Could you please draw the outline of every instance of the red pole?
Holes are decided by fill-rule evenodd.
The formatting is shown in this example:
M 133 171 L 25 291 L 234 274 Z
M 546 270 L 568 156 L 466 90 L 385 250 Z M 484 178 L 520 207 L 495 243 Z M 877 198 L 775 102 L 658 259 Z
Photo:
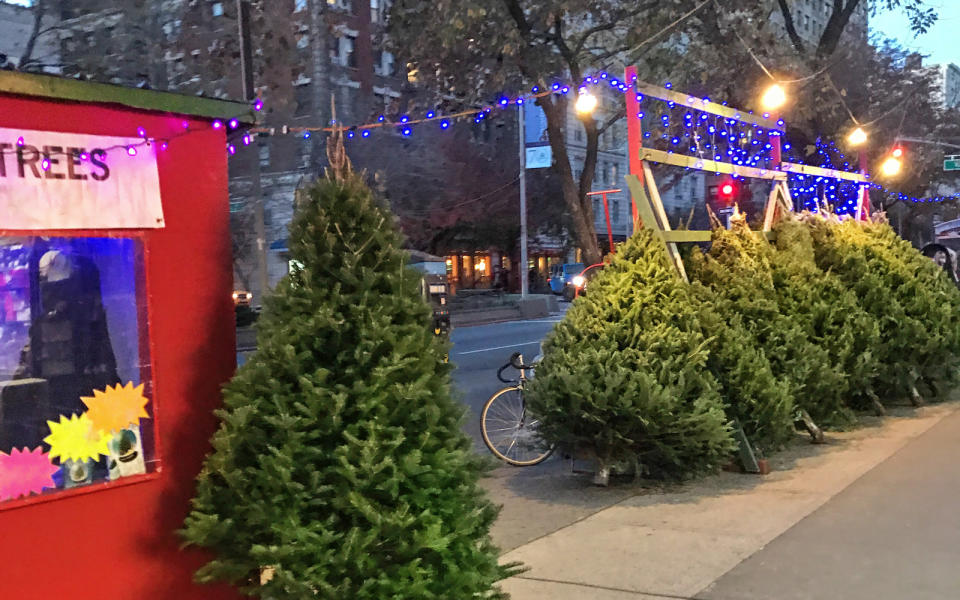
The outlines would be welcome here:
M 626 96 L 626 107 L 628 142 L 628 163 L 629 173 L 636 176 L 643 182 L 642 162 L 640 158 L 640 150 L 642 146 L 642 134 L 641 121 L 638 115 L 639 111 L 639 103 L 633 84 L 637 80 L 636 67 L 628 66 L 625 70 L 624 80 L 629 87 Z M 639 220 L 636 203 L 631 199 L 633 226 L 635 231 Z
M 771 156 L 773 169 L 777 170 L 781 170 L 782 160 L 781 139 L 781 135 L 771 136 Z
M 612 238 L 612 233 L 611 222 L 608 204 L 607 199 L 607 192 L 602 192 L 601 195 L 603 202 L 606 219 L 606 223 L 607 229 L 610 252 L 612 254 L 615 252 L 614 245 Z

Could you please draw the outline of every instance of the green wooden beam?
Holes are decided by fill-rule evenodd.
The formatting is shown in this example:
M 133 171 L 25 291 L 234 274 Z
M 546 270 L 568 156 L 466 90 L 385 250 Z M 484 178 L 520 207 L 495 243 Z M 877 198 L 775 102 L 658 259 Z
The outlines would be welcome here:
M 691 108 L 700 111 L 778 131 L 784 131 L 784 127 L 778 124 L 778 118 L 772 115 L 766 118 L 761 115 L 755 115 L 747 111 L 742 111 L 714 102 L 706 101 L 702 98 L 677 92 L 643 82 L 638 81 L 634 83 L 636 91 L 644 95 Z
M 741 177 L 772 180 L 786 180 L 787 174 L 778 170 L 756 168 L 700 158 L 683 154 L 668 152 L 653 148 L 641 147 L 639 151 L 641 160 L 649 161 L 708 172 L 731 174 L 735 174 Z
M 248 103 L 213 99 L 195 96 L 83 81 L 55 76 L 0 70 L 0 93 L 61 100 L 121 105 L 130 108 L 212 119 L 237 119 L 246 124 L 252 124 L 256 121 L 254 112 Z
M 686 243 L 709 242 L 711 239 L 711 231 L 676 230 L 662 232 L 663 236 L 667 242 L 680 243 Z
M 866 175 L 856 172 L 850 172 L 807 165 L 784 162 L 781 166 L 783 171 L 812 176 L 817 176 L 835 179 L 842 179 L 861 183 L 865 183 L 869 181 Z

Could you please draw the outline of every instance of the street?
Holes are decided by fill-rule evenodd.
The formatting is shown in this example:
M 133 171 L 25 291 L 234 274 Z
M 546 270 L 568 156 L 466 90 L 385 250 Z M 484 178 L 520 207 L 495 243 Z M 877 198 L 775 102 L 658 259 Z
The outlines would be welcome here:
M 453 331 L 451 338 L 452 344 L 450 359 L 456 366 L 453 376 L 456 392 L 468 408 L 468 416 L 465 424 L 466 430 L 475 441 L 478 451 L 488 452 L 483 444 L 479 429 L 479 415 L 487 398 L 505 385 L 496 378 L 497 369 L 507 362 L 512 353 L 521 352 L 526 360 L 530 360 L 539 353 L 539 346 L 544 337 L 561 318 L 561 316 L 551 316 L 541 319 L 516 321 L 458 328 Z M 508 378 L 513 376 L 510 369 L 503 374 Z

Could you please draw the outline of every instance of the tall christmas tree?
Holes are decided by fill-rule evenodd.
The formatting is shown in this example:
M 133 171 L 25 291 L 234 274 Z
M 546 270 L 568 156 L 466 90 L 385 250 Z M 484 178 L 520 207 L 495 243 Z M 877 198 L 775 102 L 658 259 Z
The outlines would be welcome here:
M 215 434 L 182 535 L 189 544 L 211 549 L 215 558 L 196 573 L 199 582 L 229 581 L 249 595 L 275 599 L 323 598 L 341 600 L 500 598 L 495 582 L 507 575 L 488 534 L 497 512 L 477 484 L 485 466 L 460 428 L 462 409 L 451 397 L 450 366 L 444 362 L 445 346 L 428 330 L 429 310 L 419 294 L 419 276 L 405 265 L 408 259 L 389 211 L 375 200 L 359 176 L 351 172 L 340 143 L 330 146 L 331 173 L 299 194 L 289 241 L 295 267 L 268 299 L 259 323 L 258 350 L 226 388 L 221 428 Z
M 776 249 L 771 261 L 774 284 L 781 312 L 803 328 L 808 338 L 826 351 L 834 368 L 844 376 L 846 385 L 846 402 L 852 408 L 860 410 L 873 408 L 882 412 L 876 392 L 881 365 L 876 349 L 880 341 L 880 332 L 876 320 L 859 305 L 857 297 L 835 273 L 819 269 L 815 261 L 814 244 L 808 227 L 793 217 L 782 220 L 776 227 Z
M 882 366 L 878 375 L 878 395 L 886 402 L 897 402 L 909 397 L 919 400 L 918 387 L 931 397 L 939 395 L 956 382 L 960 355 L 960 295 L 941 270 L 883 223 L 865 224 L 852 221 L 837 223 L 818 217 L 807 217 L 806 222 L 815 241 L 816 261 L 821 268 L 835 273 L 857 297 L 860 305 L 878 323 L 880 338 L 874 349 Z
M 789 385 L 795 407 L 806 410 L 820 425 L 846 426 L 854 419 L 845 402 L 846 380 L 830 360 L 828 352 L 810 339 L 801 324 L 782 312 L 775 289 L 771 263 L 774 251 L 767 242 L 749 229 L 745 219 L 733 220 L 730 230 L 715 227 L 709 255 L 694 254 L 691 258 L 691 272 L 693 277 L 711 289 L 716 295 L 715 309 L 728 320 L 738 315 L 770 363 L 774 376 Z
M 530 385 L 529 411 L 541 418 L 541 433 L 546 440 L 563 445 L 581 455 L 594 455 L 602 468 L 625 463 L 637 464 L 640 475 L 680 478 L 713 469 L 727 461 L 735 447 L 716 380 L 708 368 L 710 342 L 701 331 L 699 302 L 688 285 L 679 279 L 668 261 L 662 244 L 649 230 L 642 229 L 626 242 L 604 270 L 590 284 L 590 294 L 576 301 L 544 343 L 544 357 Z

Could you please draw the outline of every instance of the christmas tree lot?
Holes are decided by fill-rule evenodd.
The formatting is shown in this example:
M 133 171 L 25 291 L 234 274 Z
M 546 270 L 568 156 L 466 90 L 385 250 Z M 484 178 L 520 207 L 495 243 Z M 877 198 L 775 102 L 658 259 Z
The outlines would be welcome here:
M 595 457 L 601 468 L 634 464 L 637 473 L 658 477 L 685 477 L 711 470 L 726 462 L 735 447 L 715 376 L 707 369 L 710 341 L 701 333 L 699 302 L 688 286 L 676 277 L 659 240 L 649 230 L 641 230 L 626 242 L 603 271 L 592 281 L 590 294 L 575 301 L 563 321 L 559 323 L 544 344 L 544 357 L 529 387 L 528 408 L 541 419 L 541 436 L 571 449 L 577 454 Z
M 450 366 L 444 360 L 446 348 L 429 330 L 429 310 L 419 293 L 420 275 L 406 267 L 408 258 L 390 212 L 374 198 L 360 176 L 351 172 L 340 144 L 332 146 L 330 174 L 299 193 L 288 243 L 297 266 L 268 298 L 259 326 L 258 350 L 225 388 L 221 427 L 214 437 L 182 535 L 188 544 L 210 549 L 215 557 L 196 574 L 199 582 L 229 581 L 248 595 L 272 599 L 501 598 L 495 582 L 509 575 L 488 535 L 497 512 L 478 485 L 485 464 L 461 429 L 462 408 L 451 396 Z
M 589 294 L 577 300 L 544 344 L 544 358 L 530 386 L 529 409 L 542 420 L 540 432 L 545 441 L 564 446 L 576 456 L 593 457 L 603 466 L 635 464 L 639 475 L 681 478 L 711 470 L 733 458 L 732 428 L 739 424 L 755 450 L 775 451 L 797 434 L 793 423 L 798 409 L 805 409 L 821 427 L 844 428 L 855 424 L 857 411 L 883 412 L 883 403 L 904 403 L 920 392 L 934 400 L 956 384 L 960 362 L 960 293 L 942 270 L 882 223 L 866 223 L 807 214 L 797 217 L 787 214 L 776 227 L 774 245 L 749 229 L 744 218 L 734 218 L 730 230 L 715 227 L 709 252 L 693 249 L 685 261 L 692 283 L 684 282 L 668 258 L 662 240 L 651 230 L 641 229 L 610 258 L 608 266 L 591 281 Z

